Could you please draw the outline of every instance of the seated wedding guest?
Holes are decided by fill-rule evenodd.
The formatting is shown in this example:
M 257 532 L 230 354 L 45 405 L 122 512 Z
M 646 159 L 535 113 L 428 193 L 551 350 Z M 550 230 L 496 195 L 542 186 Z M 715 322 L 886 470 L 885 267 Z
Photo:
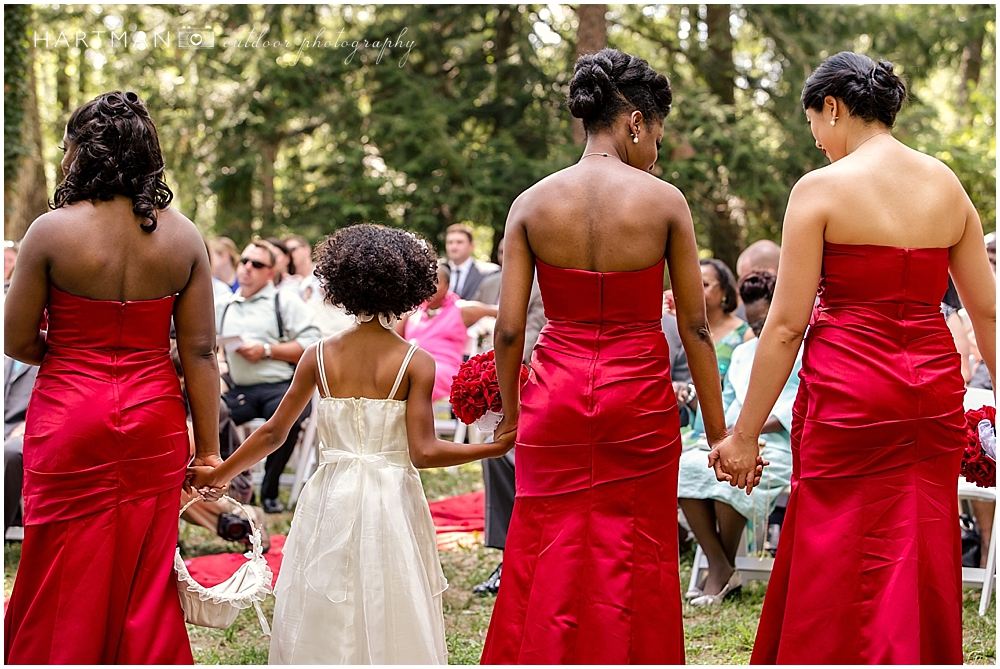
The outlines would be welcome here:
M 312 249 L 307 239 L 300 235 L 290 235 L 283 240 L 290 256 L 290 273 L 298 282 L 298 289 L 299 295 L 305 302 L 309 303 L 314 295 L 318 292 L 319 286 L 318 279 L 314 273 L 314 265 L 312 259 Z
M 738 297 L 735 278 L 729 268 L 720 260 L 712 258 L 700 260 L 703 286 L 709 323 L 715 345 L 720 377 L 724 380 L 733 350 L 742 343 L 750 340 L 755 336 L 745 321 L 738 318 L 732 313 L 737 309 Z
M 274 285 L 281 291 L 291 288 L 294 292 L 298 292 L 299 278 L 295 276 L 296 272 L 291 256 L 287 247 L 283 241 L 276 237 L 269 237 L 265 241 L 272 246 L 272 251 L 275 256 L 275 266 Z
M 473 301 L 460 299 L 456 293 L 449 291 L 450 271 L 447 262 L 441 260 L 438 264 L 436 293 L 413 313 L 402 318 L 395 326 L 395 331 L 412 343 L 415 343 L 432 355 L 436 363 L 436 380 L 432 395 L 432 402 L 449 398 L 452 381 L 462 362 L 463 352 L 468 337 L 467 330 L 472 324 L 485 316 L 496 316 L 498 307 Z
M 5 355 L 4 363 L 4 533 L 11 526 L 20 509 L 23 478 L 23 437 L 28 403 L 38 370 L 37 366 L 24 364 Z
M 777 274 L 780 255 L 780 246 L 771 240 L 763 239 L 752 243 L 741 253 L 737 260 L 736 267 L 736 275 L 737 281 L 753 270 L 769 270 Z M 742 320 L 746 320 L 744 306 L 741 302 L 733 314 Z
M 973 376 L 970 363 L 970 334 L 958 312 L 962 307 L 957 291 L 949 276 L 948 288 L 941 302 L 941 310 L 955 343 L 958 352 L 961 358 L 961 372 L 964 381 L 968 384 Z
M 451 290 L 462 299 L 473 299 L 481 281 L 486 276 L 498 271 L 499 267 L 492 263 L 478 261 L 473 258 L 474 245 L 473 230 L 467 225 L 459 223 L 449 226 L 446 230 L 445 248 L 449 267 L 451 271 Z
M 4 285 L 5 293 L 9 285 L 10 279 L 15 267 L 18 254 L 18 250 L 19 246 L 17 242 L 11 241 L 5 241 L 4 250 Z
M 485 519 L 484 542 L 487 547 L 504 550 L 515 497 L 515 453 L 513 448 L 501 457 L 482 460 L 485 498 Z M 533 348 L 546 321 L 536 273 L 532 284 L 527 311 L 523 362 L 529 365 Z M 487 304 L 498 305 L 499 301 L 505 243 L 502 237 L 497 246 L 497 259 L 502 271 L 484 277 L 474 299 Z M 496 594 L 499 590 L 502 567 L 501 561 L 485 581 L 473 587 L 472 592 L 478 595 Z
M 706 452 L 697 447 L 687 451 L 680 456 L 678 483 L 679 504 L 709 563 L 706 581 L 686 594 L 695 606 L 716 605 L 741 586 L 740 574 L 735 569 L 735 559 L 744 527 L 748 522 L 765 524 L 779 496 L 790 481 L 792 462 L 790 435 L 792 409 L 799 383 L 801 353 L 762 431 L 761 441 L 764 445 L 760 455 L 771 463 L 765 470 L 760 484 L 750 495 L 724 481 L 718 481 L 713 470 L 706 467 Z M 733 350 L 731 365 L 724 381 L 723 396 L 727 425 L 733 425 L 745 401 L 758 340 L 754 338 Z M 740 291 L 754 335 L 759 335 L 767 317 L 774 291 L 776 276 L 773 272 L 756 270 L 746 274 L 740 283 Z
M 207 242 L 211 264 L 213 279 L 213 288 L 216 301 L 221 299 L 228 300 L 239 287 L 237 276 L 239 260 L 239 252 L 234 242 L 229 237 L 219 237 L 211 239 Z
M 313 316 L 313 324 L 317 326 L 324 337 L 333 335 L 343 331 L 356 321 L 347 313 L 342 306 L 330 304 L 325 298 L 324 290 L 314 272 L 311 247 L 306 239 L 299 235 L 291 235 L 284 240 L 291 257 L 291 263 L 295 271 L 294 278 L 300 281 L 297 288 L 299 296 L 303 299 Z
M 738 257 L 736 265 L 736 274 L 738 279 L 742 279 L 746 275 L 755 270 L 768 270 L 777 274 L 780 255 L 780 246 L 772 240 L 763 239 L 752 243 Z
M 224 393 L 223 398 L 235 423 L 239 425 L 255 418 L 268 419 L 273 415 L 290 384 L 296 365 L 305 348 L 321 337 L 304 302 L 292 291 L 278 291 L 273 282 L 275 274 L 275 256 L 272 246 L 258 241 L 250 243 L 243 253 L 239 274 L 240 289 L 233 294 L 229 302 L 217 305 L 217 330 L 220 337 L 239 335 L 243 340 L 235 349 L 226 349 L 228 371 L 234 385 Z M 291 430 L 283 446 L 267 458 L 261 490 L 261 503 L 266 513 L 279 513 L 285 508 L 278 498 L 279 479 L 297 442 L 302 422 L 310 413 L 308 404 Z

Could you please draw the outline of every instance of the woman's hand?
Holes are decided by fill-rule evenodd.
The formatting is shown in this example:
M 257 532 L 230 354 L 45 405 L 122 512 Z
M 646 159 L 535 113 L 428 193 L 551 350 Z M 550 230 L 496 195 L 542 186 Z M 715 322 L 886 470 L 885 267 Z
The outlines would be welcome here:
M 184 486 L 185 490 L 199 492 L 205 501 L 217 501 L 228 489 L 228 481 L 219 481 L 216 471 L 217 467 L 223 464 L 223 460 L 217 455 L 205 455 L 207 456 L 196 457 L 188 468 Z
M 494 432 L 494 442 L 499 443 L 506 438 L 510 438 L 512 445 L 515 438 L 518 425 L 519 414 L 509 415 L 505 414 Z
M 731 435 L 717 443 L 708 455 L 708 468 L 714 468 L 718 481 L 728 481 L 730 485 L 745 489 L 749 496 L 753 488 L 759 484 L 762 474 L 763 467 L 769 465 L 769 461 L 765 461 L 760 454 L 759 446 L 756 440 L 750 441 L 740 438 L 736 435 Z

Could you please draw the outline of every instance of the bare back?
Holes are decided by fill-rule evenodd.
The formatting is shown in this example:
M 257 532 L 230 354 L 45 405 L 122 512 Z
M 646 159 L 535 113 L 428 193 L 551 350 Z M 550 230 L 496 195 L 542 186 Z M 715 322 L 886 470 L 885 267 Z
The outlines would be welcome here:
M 405 374 L 393 398 L 388 397 L 402 363 L 411 345 L 393 332 L 376 327 L 353 326 L 342 332 L 325 339 L 323 349 L 325 374 L 331 397 L 344 398 L 348 397 L 378 399 L 407 399 L 409 391 L 409 374 Z
M 194 225 L 182 215 L 170 208 L 159 212 L 156 229 L 150 234 L 140 228 L 140 219 L 134 215 L 129 198 L 117 197 L 109 202 L 80 202 L 55 210 L 37 221 L 45 231 L 43 252 L 47 260 L 49 281 L 59 289 L 72 294 L 98 300 L 140 300 L 153 299 L 179 293 L 188 285 L 194 265 L 204 251 L 204 243 Z
M 830 242 L 844 244 L 863 244 L 909 248 L 950 248 L 960 240 L 966 227 L 968 199 L 958 179 L 942 162 L 895 141 L 885 141 L 878 151 L 859 152 L 817 171 L 817 177 L 822 176 L 823 188 L 810 190 L 814 194 L 821 189 L 826 216 L 825 239 Z
M 531 251 L 543 262 L 555 266 L 604 272 L 640 270 L 656 264 L 666 253 L 671 223 L 689 216 L 683 197 L 676 188 L 641 170 L 628 166 L 614 157 L 592 156 L 583 159 L 580 163 L 553 174 L 523 193 L 514 211 L 524 228 Z

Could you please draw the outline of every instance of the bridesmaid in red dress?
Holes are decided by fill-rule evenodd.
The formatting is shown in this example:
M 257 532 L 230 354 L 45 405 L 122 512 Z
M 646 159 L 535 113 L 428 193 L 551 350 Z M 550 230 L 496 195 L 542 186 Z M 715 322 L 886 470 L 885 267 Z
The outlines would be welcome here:
M 5 354 L 40 368 L 28 408 L 24 441 L 24 542 L 13 591 L 5 617 L 5 664 L 191 664 L 192 658 L 172 567 L 180 497 L 189 451 L 184 405 L 169 353 L 169 330 L 172 315 L 192 412 L 197 463 L 219 465 L 218 420 L 219 390 L 210 263 L 205 245 L 193 223 L 168 206 L 173 196 L 163 180 L 163 162 L 153 121 L 134 92 L 104 94 L 73 112 L 66 129 L 62 167 L 66 177 L 54 194 L 54 210 L 34 220 L 22 242 L 18 265 L 5 304 Z M 47 310 L 47 332 L 38 330 Z
M 824 60 L 807 81 L 801 98 L 817 145 L 833 163 L 803 176 L 791 193 L 786 212 L 776 293 L 755 359 L 747 401 L 730 437 L 710 457 L 742 487 L 757 450 L 757 438 L 805 337 L 799 394 L 792 414 L 793 486 L 751 661 L 764 664 L 959 664 L 963 662 L 961 556 L 956 487 L 965 436 L 960 358 L 939 307 L 950 273 L 971 319 L 990 375 L 995 378 L 995 281 L 987 258 L 979 216 L 957 178 L 946 165 L 895 140 L 890 131 L 906 93 L 890 62 L 875 62 L 863 55 L 844 52 Z M 821 302 L 813 309 L 817 286 Z
M 702 404 L 708 438 L 716 443 L 726 434 L 715 350 L 707 322 L 693 226 L 686 200 L 676 188 L 651 175 L 672 98 L 669 82 L 639 58 L 609 49 L 578 59 L 570 89 L 569 110 L 583 121 L 589 139 L 580 162 L 546 178 L 520 195 L 511 207 L 505 231 L 505 260 L 495 341 L 497 366 L 505 416 L 496 435 L 516 430 L 516 496 L 504 558 L 504 572 L 482 657 L 482 663 L 683 664 L 684 660 L 677 538 L 677 470 L 680 451 L 678 412 L 669 373 L 670 353 L 660 325 L 665 257 L 676 299 L 679 329 Z M 534 347 L 530 378 L 523 390 L 518 385 L 528 300 L 536 267 L 548 322 Z

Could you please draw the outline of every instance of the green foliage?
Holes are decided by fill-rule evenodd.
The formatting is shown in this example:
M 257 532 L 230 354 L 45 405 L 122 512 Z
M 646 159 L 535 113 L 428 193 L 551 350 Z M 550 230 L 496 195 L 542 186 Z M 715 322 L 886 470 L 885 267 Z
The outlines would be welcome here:
M 67 46 L 36 47 L 41 91 L 53 90 L 57 72 L 72 80 L 71 108 L 104 89 L 133 89 L 146 99 L 157 122 L 178 207 L 208 234 L 226 234 L 241 244 L 252 236 L 298 232 L 314 240 L 350 222 L 369 221 L 419 230 L 440 245 L 447 224 L 469 220 L 499 239 L 511 201 L 530 184 L 578 159 L 564 102 L 573 66 L 577 20 L 572 7 L 555 5 L 139 5 L 37 6 L 28 30 L 71 36 Z M 746 244 L 761 238 L 779 239 L 788 192 L 801 175 L 824 164 L 802 115 L 799 93 L 808 73 L 826 56 L 847 48 L 892 60 L 910 84 L 911 100 L 898 119 L 895 135 L 909 145 L 938 157 L 955 170 L 981 212 L 986 230 L 996 226 L 995 111 L 995 7 L 989 6 L 894 5 L 608 5 L 608 44 L 643 56 L 671 78 L 676 93 L 658 165 L 659 175 L 680 187 L 690 201 L 700 244 L 730 262 Z M 86 47 L 73 42 L 75 31 L 109 30 L 167 34 L 171 39 L 146 48 L 89 38 Z M 47 161 L 54 169 L 63 113 L 52 96 L 40 95 Z M 181 26 L 207 26 L 216 39 L 214 49 L 181 49 L 176 38 Z M 6 81 L 21 85 L 25 76 L 9 53 L 18 41 L 6 39 Z M 17 125 L 7 116 L 8 151 L 17 151 Z M 6 7 L 5 28 L 9 33 L 16 8 Z M 4 115 L 17 114 L 18 106 L 7 103 Z M 728 10 L 729 32 L 719 26 Z M 721 102 L 732 89 L 732 105 Z M 8 85 L 4 95 L 21 95 Z
M 4 175 L 7 180 L 15 180 L 20 157 L 29 154 L 22 141 L 25 116 L 29 95 L 29 52 L 28 29 L 32 11 L 29 5 L 4 5 Z

